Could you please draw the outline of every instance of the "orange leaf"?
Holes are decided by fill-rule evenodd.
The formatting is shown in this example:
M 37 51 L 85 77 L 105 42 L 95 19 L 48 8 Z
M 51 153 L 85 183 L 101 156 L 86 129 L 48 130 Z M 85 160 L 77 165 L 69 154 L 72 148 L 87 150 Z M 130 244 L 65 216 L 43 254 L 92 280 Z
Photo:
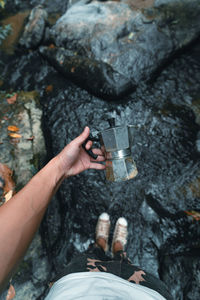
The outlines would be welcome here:
M 13 285 L 11 283 L 6 297 L 6 300 L 11 300 L 15 297 L 16 293 Z
M 5 183 L 3 187 L 4 193 L 5 194 L 7 194 L 10 190 L 14 190 L 15 185 L 14 182 L 12 178 L 12 173 L 13 173 L 11 169 L 7 166 L 1 163 L 0 164 L 0 176 L 4 181 Z
M 53 91 L 53 85 L 48 85 L 45 89 L 47 93 L 49 93 Z
M 14 132 L 20 131 L 19 130 L 19 128 L 13 125 L 11 125 L 7 127 L 8 130 Z
M 9 136 L 12 138 L 21 138 L 21 135 L 16 133 L 9 133 Z
M 51 49 L 55 48 L 55 45 L 54 44 L 50 44 L 49 47 Z
M 6 99 L 9 104 L 11 104 L 15 103 L 15 102 L 17 98 L 17 93 L 15 94 L 11 97 Z

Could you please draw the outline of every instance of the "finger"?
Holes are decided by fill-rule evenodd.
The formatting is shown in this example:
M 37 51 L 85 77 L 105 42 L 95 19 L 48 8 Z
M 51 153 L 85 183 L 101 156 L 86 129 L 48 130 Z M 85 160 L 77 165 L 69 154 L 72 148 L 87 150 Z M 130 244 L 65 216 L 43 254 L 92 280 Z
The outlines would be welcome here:
M 105 161 L 105 157 L 104 156 L 100 156 L 100 154 L 95 160 L 91 159 L 91 162 L 96 162 L 99 161 L 97 162 L 104 161 Z
M 89 168 L 91 169 L 104 170 L 106 168 L 105 165 L 98 163 L 91 163 Z
M 88 137 L 90 132 L 90 130 L 88 126 L 86 126 L 84 130 L 78 137 L 73 140 L 73 142 L 77 144 L 79 146 L 81 146 Z
M 104 154 L 102 150 L 98 148 L 94 148 L 93 150 L 92 148 L 93 153 L 95 154 L 104 156 Z
M 85 148 L 88 150 L 92 147 L 93 142 L 92 141 L 88 141 L 86 144 Z

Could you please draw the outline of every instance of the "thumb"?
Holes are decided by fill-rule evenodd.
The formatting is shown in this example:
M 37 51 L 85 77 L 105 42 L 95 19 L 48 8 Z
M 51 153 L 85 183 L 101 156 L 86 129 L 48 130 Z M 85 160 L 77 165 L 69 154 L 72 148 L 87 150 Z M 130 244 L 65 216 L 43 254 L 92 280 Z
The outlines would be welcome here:
M 89 136 L 90 130 L 88 126 L 86 126 L 84 130 L 78 137 L 74 139 L 74 143 L 78 144 L 78 146 L 81 146 L 84 142 Z

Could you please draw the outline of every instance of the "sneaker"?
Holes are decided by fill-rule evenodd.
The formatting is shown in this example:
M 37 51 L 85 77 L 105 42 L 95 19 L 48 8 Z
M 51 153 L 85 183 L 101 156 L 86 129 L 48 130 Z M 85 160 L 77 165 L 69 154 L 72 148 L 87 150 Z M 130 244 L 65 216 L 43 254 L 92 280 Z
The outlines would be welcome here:
M 122 249 L 124 252 L 124 248 L 127 242 L 128 230 L 127 228 L 128 224 L 127 220 L 124 218 L 122 217 L 117 220 L 114 231 L 112 243 L 112 254 L 114 255 L 114 245 L 117 241 L 118 242 L 122 245 L 122 247 L 121 251 Z
M 104 247 L 104 251 L 107 251 L 108 249 L 108 241 L 110 225 L 110 218 L 108 214 L 104 212 L 99 216 L 96 228 L 96 243 L 99 238 L 103 238 L 105 240 L 106 246 Z

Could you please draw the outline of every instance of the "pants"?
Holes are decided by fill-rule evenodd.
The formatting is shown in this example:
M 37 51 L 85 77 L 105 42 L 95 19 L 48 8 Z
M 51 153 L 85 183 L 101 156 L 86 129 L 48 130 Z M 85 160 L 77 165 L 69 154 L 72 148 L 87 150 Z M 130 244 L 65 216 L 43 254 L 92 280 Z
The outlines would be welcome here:
M 134 284 L 139 284 L 155 290 L 168 300 L 173 300 L 165 284 L 161 280 L 147 272 L 143 270 L 139 267 L 133 265 L 130 260 L 126 257 L 126 253 L 122 251 L 118 251 L 112 259 L 106 255 L 102 248 L 99 247 L 92 243 L 87 251 L 83 254 L 81 254 L 74 258 L 72 260 L 63 271 L 56 276 L 53 281 L 56 281 L 67 274 L 81 272 L 106 272 L 111 273 L 120 277 Z

